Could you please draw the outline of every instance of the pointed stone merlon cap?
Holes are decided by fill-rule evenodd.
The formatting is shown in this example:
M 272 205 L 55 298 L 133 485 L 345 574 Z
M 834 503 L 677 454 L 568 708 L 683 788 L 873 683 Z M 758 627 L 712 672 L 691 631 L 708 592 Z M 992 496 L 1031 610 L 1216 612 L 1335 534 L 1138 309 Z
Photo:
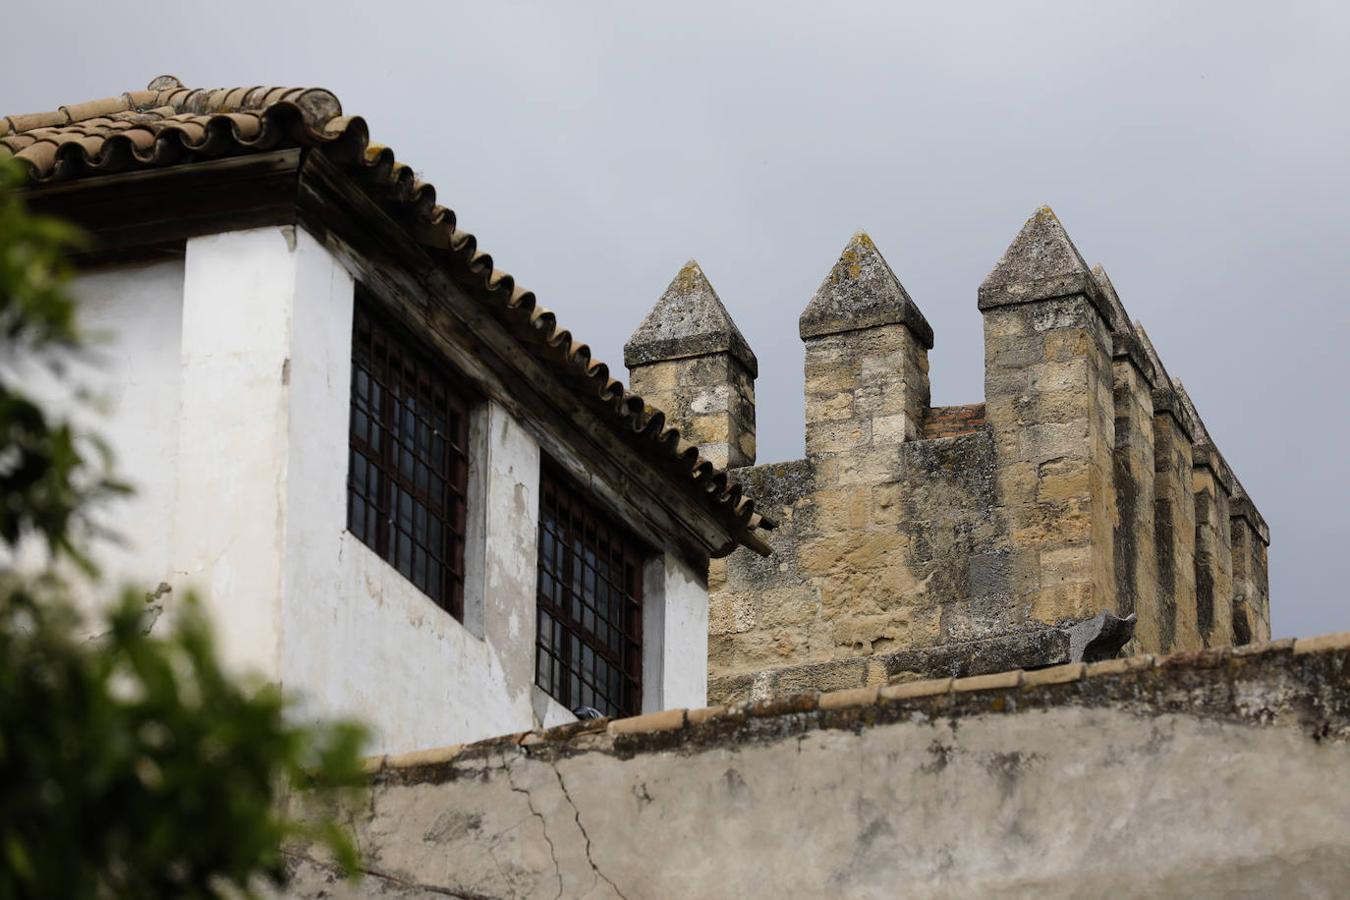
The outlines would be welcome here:
M 1230 519 L 1243 519 L 1257 536 L 1266 546 L 1270 546 L 1270 532 L 1268 524 L 1250 498 L 1242 484 L 1234 477 L 1234 492 L 1230 500 Z
M 1189 394 L 1181 381 L 1173 379 L 1173 385 L 1178 401 L 1192 421 L 1195 427 L 1192 452 L 1193 466 L 1197 468 L 1206 467 L 1210 469 L 1216 480 L 1230 496 L 1235 492 L 1235 480 L 1230 467 L 1214 443 Z
M 624 346 L 624 362 L 628 368 L 652 363 L 726 352 L 743 364 L 753 378 L 758 376 L 757 359 L 696 261 L 690 260 L 682 268 Z
M 1129 359 L 1151 388 L 1157 385 L 1157 372 L 1136 333 L 1116 290 L 1103 266 L 1097 263 L 1091 270 L 1092 276 L 1109 311 L 1108 317 L 1113 339 L 1113 359 Z
M 1155 415 L 1164 413 L 1169 414 L 1181 429 L 1188 440 L 1195 443 L 1198 426 L 1173 386 L 1173 382 L 1143 326 L 1139 321 L 1134 321 L 1133 328 L 1140 345 L 1156 374 L 1156 382 L 1152 392 L 1152 402 Z
M 799 335 L 804 339 L 890 324 L 903 324 L 926 350 L 933 348 L 934 338 L 931 327 L 885 260 L 870 237 L 862 230 L 852 237 L 834 266 L 820 286 L 799 319 Z
M 1049 206 L 1042 206 L 1028 220 L 978 290 L 978 308 L 984 310 L 1077 295 L 1086 296 L 1107 323 L 1111 324 L 1111 312 L 1088 266 Z

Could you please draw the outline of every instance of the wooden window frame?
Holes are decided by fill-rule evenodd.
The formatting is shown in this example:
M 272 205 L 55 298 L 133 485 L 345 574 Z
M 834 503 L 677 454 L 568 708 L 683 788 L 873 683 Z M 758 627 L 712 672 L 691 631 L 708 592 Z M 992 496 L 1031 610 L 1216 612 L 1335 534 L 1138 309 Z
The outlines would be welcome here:
M 383 310 L 369 292 L 358 288 L 352 326 L 351 391 L 349 402 L 349 461 L 347 485 L 347 529 L 454 618 L 463 622 L 468 493 L 470 396 L 444 362 Z
M 536 604 L 535 684 L 569 710 L 589 706 L 612 718 L 642 713 L 644 567 L 651 554 L 646 547 L 555 466 L 546 461 L 541 465 Z

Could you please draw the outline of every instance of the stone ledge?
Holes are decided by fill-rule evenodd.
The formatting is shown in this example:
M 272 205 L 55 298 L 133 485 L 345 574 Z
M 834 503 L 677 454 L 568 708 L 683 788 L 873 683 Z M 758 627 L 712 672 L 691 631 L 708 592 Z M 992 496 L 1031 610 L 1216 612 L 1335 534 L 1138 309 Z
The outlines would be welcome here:
M 675 730 L 685 727 L 687 709 L 677 708 L 608 722 L 607 730 L 610 735 L 657 732 Z
M 1157 372 L 1138 339 L 1133 333 L 1116 331 L 1113 335 L 1113 359 L 1124 359 L 1134 366 L 1146 383 L 1150 391 L 1156 389 L 1157 379 Z
M 616 721 L 594 720 L 477 742 L 366 760 L 371 778 L 413 781 L 453 779 L 457 768 L 480 770 L 486 759 L 503 753 L 560 754 L 601 751 L 625 756 L 695 744 L 748 742 L 837 727 L 854 728 L 916 716 L 956 717 L 1072 705 L 1107 706 L 1144 714 L 1184 712 L 1267 726 L 1283 723 L 1311 729 L 1319 738 L 1350 741 L 1350 632 L 1158 657 L 1144 655 L 1089 664 L 1076 663 L 1031 671 L 1016 670 L 961 679 L 943 678 L 819 694 L 812 692 L 729 706 L 670 710 Z M 1265 705 L 1252 704 L 1253 688 L 1269 687 Z
M 1171 416 L 1181 429 L 1188 441 L 1194 443 L 1197 432 L 1197 424 L 1180 401 L 1176 391 L 1170 387 L 1158 387 L 1151 392 L 1154 412 L 1155 416 L 1165 413 Z
M 1307 638 L 1299 638 L 1294 641 L 1293 654 L 1297 656 L 1313 653 L 1344 651 L 1350 650 L 1350 631 L 1346 631 Z
M 867 657 L 851 657 L 790 665 L 758 672 L 717 677 L 709 681 L 709 698 L 716 702 L 733 702 L 755 695 L 758 689 L 773 694 L 795 693 L 805 690 L 827 690 L 866 687 L 870 661 L 884 668 L 887 678 L 909 676 L 964 678 L 1020 669 L 1032 669 L 1071 661 L 1071 638 L 1066 630 L 1046 627 L 1033 631 L 1017 632 L 996 637 L 901 650 Z M 911 442 L 908 446 L 913 447 L 923 442 Z
M 1270 533 L 1268 525 L 1245 492 L 1238 481 L 1236 485 L 1237 492 L 1230 500 L 1230 519 L 1244 518 L 1257 536 L 1268 547 L 1270 543 Z
M 1212 443 L 1202 442 L 1193 445 L 1193 468 L 1208 468 L 1216 481 L 1228 496 L 1232 497 L 1235 493 L 1235 480 L 1231 470 L 1221 453 Z

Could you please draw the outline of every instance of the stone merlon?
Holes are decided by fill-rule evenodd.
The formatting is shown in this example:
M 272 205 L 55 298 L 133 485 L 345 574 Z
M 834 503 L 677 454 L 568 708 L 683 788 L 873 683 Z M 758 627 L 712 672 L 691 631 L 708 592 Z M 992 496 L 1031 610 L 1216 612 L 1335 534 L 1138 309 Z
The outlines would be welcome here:
M 665 413 L 667 423 L 679 429 L 681 439 L 697 446 L 701 454 L 716 466 L 734 468 L 753 464 L 755 457 L 754 381 L 758 372 L 757 359 L 696 261 L 691 260 L 683 266 L 625 346 L 625 361 L 629 369 L 632 389 Z
M 752 377 L 759 375 L 757 359 L 697 262 L 691 259 L 682 268 L 624 346 L 624 362 L 629 368 L 647 363 L 728 352 L 746 367 Z
M 819 287 L 799 319 L 799 334 L 804 339 L 890 324 L 904 324 L 926 349 L 932 349 L 934 342 L 933 330 L 870 238 L 864 231 L 857 231 L 850 240 L 833 268 Z
M 1090 269 L 1049 206 L 1041 206 L 1025 224 L 978 289 L 978 308 L 983 310 L 1080 294 L 1086 296 L 1107 322 L 1111 323 L 1111 312 L 1099 289 Z

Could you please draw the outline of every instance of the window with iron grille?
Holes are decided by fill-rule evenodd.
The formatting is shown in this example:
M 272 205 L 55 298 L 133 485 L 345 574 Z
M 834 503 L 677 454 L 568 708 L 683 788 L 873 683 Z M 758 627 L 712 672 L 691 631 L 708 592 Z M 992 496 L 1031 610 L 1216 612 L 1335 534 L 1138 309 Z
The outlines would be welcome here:
M 347 528 L 452 616 L 462 619 L 463 611 L 467 476 L 468 402 L 446 375 L 446 367 L 418 346 L 410 334 L 378 314 L 368 299 L 359 297 L 354 320 L 352 352 Z
M 541 474 L 538 562 L 536 684 L 569 710 L 588 705 L 613 718 L 641 713 L 642 633 L 642 587 L 644 551 L 633 537 L 594 508 L 593 502 L 546 465 Z

